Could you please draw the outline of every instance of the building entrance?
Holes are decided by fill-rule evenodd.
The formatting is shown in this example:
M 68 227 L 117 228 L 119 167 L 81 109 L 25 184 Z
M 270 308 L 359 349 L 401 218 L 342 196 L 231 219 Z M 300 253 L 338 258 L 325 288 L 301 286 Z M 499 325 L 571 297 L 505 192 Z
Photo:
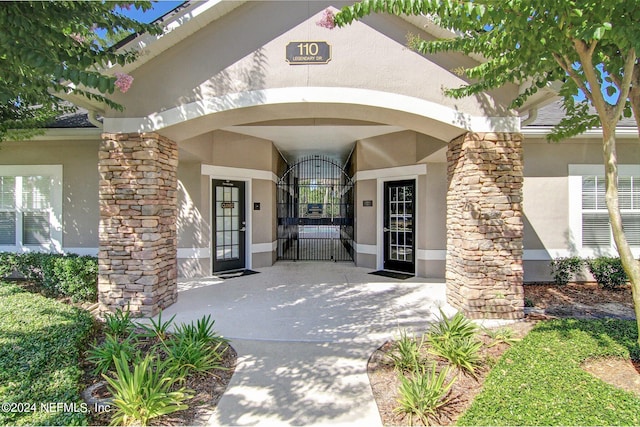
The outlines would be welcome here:
M 319 156 L 311 156 L 302 159 L 287 170 L 277 184 L 278 244 L 278 259 L 285 260 L 332 261 L 353 261 L 354 208 L 353 181 L 342 167 L 332 159 Z

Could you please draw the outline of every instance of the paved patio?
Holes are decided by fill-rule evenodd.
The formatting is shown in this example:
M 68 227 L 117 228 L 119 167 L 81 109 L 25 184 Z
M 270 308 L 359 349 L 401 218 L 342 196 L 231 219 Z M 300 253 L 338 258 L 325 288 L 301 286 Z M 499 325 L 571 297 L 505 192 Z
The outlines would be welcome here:
M 367 360 L 374 350 L 401 330 L 424 331 L 439 314 L 438 307 L 442 306 L 449 315 L 455 311 L 446 305 L 445 288 L 443 282 L 431 283 L 427 279 L 413 278 L 404 281 L 368 274 L 372 270 L 355 267 L 350 263 L 278 262 L 275 266 L 255 270 L 261 273 L 224 280 L 214 278 L 180 281 L 178 302 L 163 312 L 163 319 L 176 314 L 175 322 L 190 322 L 210 313 L 215 322 L 216 331 L 230 339 L 238 354 L 238 365 L 229 387 L 208 421 L 208 425 L 338 425 L 342 424 L 375 426 L 381 424 L 366 372 Z

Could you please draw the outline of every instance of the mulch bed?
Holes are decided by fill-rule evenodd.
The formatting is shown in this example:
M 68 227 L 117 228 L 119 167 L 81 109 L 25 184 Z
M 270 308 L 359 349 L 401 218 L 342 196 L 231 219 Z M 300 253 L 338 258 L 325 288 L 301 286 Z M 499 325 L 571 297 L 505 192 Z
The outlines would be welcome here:
M 207 374 L 191 375 L 184 385 L 193 391 L 194 397 L 184 403 L 190 408 L 150 420 L 150 425 L 205 425 L 222 395 L 225 391 L 235 370 L 237 355 L 236 351 L 229 345 L 223 355 L 221 362 L 224 369 L 217 369 Z M 85 389 L 104 380 L 101 376 L 97 376 L 92 373 L 94 365 L 84 359 L 81 366 L 84 371 L 83 385 Z M 90 412 L 90 425 L 110 425 L 111 417 L 109 412 L 96 413 Z M 148 339 L 136 347 L 141 349 L 142 354 L 147 354 L 155 343 L 155 339 Z M 106 387 L 100 387 L 91 396 L 102 399 L 109 399 L 111 396 Z M 95 342 L 100 342 L 104 339 L 104 335 L 100 328 L 97 328 L 94 338 Z M 143 330 L 136 331 L 143 332 Z

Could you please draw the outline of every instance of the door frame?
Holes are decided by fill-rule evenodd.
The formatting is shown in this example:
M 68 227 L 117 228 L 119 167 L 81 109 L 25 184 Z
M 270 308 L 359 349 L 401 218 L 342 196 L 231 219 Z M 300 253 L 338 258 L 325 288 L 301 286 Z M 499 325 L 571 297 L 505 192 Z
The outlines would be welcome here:
M 419 175 L 413 174 L 411 175 L 387 176 L 377 179 L 377 213 L 376 217 L 377 222 L 376 226 L 378 231 L 376 238 L 377 255 L 376 270 L 384 270 L 384 252 L 385 248 L 384 241 L 384 233 L 383 229 L 384 225 L 385 206 L 384 187 L 386 182 L 410 180 L 414 180 L 415 184 L 414 207 L 414 222 L 413 226 L 414 240 L 414 272 L 409 272 L 417 276 L 418 260 L 418 243 L 420 215 L 419 192 Z
M 245 198 L 244 196 L 246 229 L 245 236 L 245 269 L 252 269 L 252 249 L 251 245 L 252 237 L 252 210 L 249 209 L 252 198 L 251 194 L 252 190 L 252 179 L 250 178 L 225 175 L 204 175 L 208 177 L 209 195 L 209 216 L 210 262 L 209 268 L 210 274 L 214 274 L 215 249 L 214 245 L 215 241 L 213 234 L 215 231 L 215 222 L 213 205 L 215 198 L 214 191 L 213 180 L 220 180 L 239 181 L 245 183 Z

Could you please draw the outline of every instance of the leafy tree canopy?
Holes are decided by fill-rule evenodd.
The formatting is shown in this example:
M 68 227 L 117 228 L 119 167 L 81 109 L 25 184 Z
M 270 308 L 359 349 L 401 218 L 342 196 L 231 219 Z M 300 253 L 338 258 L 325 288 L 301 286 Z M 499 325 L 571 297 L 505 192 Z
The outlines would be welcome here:
M 133 61 L 137 53 L 117 51 L 96 36 L 96 29 L 104 29 L 106 33 L 105 40 L 113 40 L 125 34 L 148 32 L 157 35 L 162 31 L 157 25 L 140 23 L 122 14 L 123 9 L 136 8 L 147 10 L 152 6 L 150 1 L 56 1 L 22 1 L 0 2 L 0 97 L 0 141 L 11 138 L 22 138 L 33 134 L 33 130 L 45 126 L 58 115 L 71 109 L 60 101 L 54 94 L 71 91 L 116 109 L 123 108 L 107 97 L 117 88 L 124 92 L 131 83 L 130 77 L 123 75 L 108 75 L 103 71 L 111 64 L 123 65 Z
M 561 94 L 567 115 L 550 137 L 555 140 L 575 135 L 602 124 L 607 127 L 612 119 L 618 120 L 622 116 L 631 117 L 634 110 L 636 121 L 640 121 L 640 66 L 636 55 L 640 50 L 640 2 L 636 0 L 482 0 L 466 1 L 444 0 L 364 0 L 342 10 L 331 19 L 318 24 L 325 26 L 344 26 L 371 13 L 422 15 L 430 17 L 437 25 L 454 30 L 455 36 L 449 39 L 426 41 L 416 36 L 409 36 L 409 46 L 424 54 L 451 51 L 481 54 L 488 61 L 463 71 L 472 82 L 462 87 L 448 89 L 449 96 L 460 97 L 481 93 L 508 83 L 530 84 L 529 88 L 514 99 L 512 107 L 518 107 L 550 81 L 562 82 Z M 598 114 L 589 113 L 588 103 L 576 102 L 574 97 L 581 90 L 591 104 L 597 107 Z

